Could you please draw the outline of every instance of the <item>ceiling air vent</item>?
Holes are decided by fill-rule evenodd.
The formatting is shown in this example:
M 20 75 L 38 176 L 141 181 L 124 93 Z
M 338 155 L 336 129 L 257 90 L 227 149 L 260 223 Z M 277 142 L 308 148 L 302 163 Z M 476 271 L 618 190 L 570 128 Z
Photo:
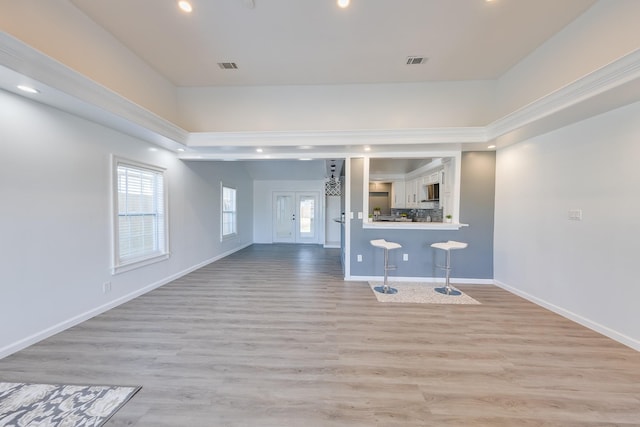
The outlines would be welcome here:
M 216 64 L 222 69 L 229 70 L 234 70 L 239 68 L 235 62 L 221 62 Z
M 409 56 L 406 61 L 406 65 L 418 65 L 423 64 L 427 62 L 428 58 L 420 56 Z

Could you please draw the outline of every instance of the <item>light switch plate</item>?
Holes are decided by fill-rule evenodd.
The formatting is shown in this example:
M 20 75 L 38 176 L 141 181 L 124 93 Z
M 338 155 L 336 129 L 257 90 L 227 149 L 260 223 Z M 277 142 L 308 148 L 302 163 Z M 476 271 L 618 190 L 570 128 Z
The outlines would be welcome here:
M 582 210 L 580 209 L 570 209 L 568 212 L 568 219 L 570 220 L 577 221 L 581 221 L 582 219 Z

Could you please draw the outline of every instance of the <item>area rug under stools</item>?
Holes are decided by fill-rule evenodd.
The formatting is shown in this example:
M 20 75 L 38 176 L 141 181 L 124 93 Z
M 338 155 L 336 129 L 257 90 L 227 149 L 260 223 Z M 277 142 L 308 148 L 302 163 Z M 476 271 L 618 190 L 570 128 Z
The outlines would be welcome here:
M 23 427 L 35 426 L 40 427 L 94 427 L 101 426 L 107 421 L 128 401 L 142 388 L 135 386 L 66 385 L 19 383 L 0 382 L 0 427 L 18 426 Z
M 400 303 L 414 303 L 437 304 L 480 304 L 478 301 L 464 293 L 457 296 L 441 294 L 435 291 L 435 288 L 442 287 L 442 284 L 407 282 L 395 282 L 388 284 L 399 291 L 394 294 L 385 294 L 375 291 L 373 288 L 377 286 L 382 286 L 382 282 L 369 282 L 370 287 L 379 302 Z

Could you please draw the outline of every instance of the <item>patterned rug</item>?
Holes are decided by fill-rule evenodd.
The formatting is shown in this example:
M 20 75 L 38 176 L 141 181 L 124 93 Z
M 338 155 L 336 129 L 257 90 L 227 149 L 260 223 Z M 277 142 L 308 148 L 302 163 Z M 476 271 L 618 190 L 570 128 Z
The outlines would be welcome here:
M 139 391 L 141 387 L 106 386 L 96 385 L 83 386 L 79 385 L 61 385 L 0 382 L 0 427 L 18 426 L 23 427 L 35 426 L 40 427 L 94 427 L 101 426 L 110 418 L 130 399 Z
M 370 287 L 379 302 L 400 303 L 415 303 L 438 304 L 480 304 L 478 301 L 463 293 L 457 296 L 441 294 L 435 291 L 435 288 L 443 287 L 443 284 L 404 282 L 391 282 L 390 280 L 389 285 L 393 288 L 397 289 L 398 292 L 394 294 L 384 294 L 376 291 L 372 288 L 382 286 L 382 282 L 369 282 Z M 460 292 L 457 288 L 453 287 L 452 288 Z

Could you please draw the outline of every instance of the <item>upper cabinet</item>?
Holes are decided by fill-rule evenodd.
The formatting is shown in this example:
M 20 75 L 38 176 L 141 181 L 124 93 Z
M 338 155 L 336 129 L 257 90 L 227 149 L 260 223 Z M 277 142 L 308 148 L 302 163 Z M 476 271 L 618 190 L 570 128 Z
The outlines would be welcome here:
M 405 180 L 396 180 L 391 182 L 391 208 L 406 208 L 405 193 L 406 195 L 405 186 Z

